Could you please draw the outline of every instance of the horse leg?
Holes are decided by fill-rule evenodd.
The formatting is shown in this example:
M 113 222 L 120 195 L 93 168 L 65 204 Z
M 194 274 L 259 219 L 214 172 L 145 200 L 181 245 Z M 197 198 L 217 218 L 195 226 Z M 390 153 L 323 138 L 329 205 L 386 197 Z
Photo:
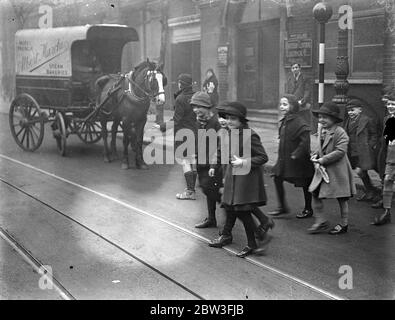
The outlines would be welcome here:
M 149 168 L 148 167 L 145 163 L 143 157 L 143 150 L 142 152 L 143 144 L 144 129 L 147 119 L 148 118 L 146 118 L 141 121 L 137 123 L 136 124 L 135 128 L 136 132 L 135 136 L 136 138 L 136 168 L 141 169 L 145 170 Z
M 104 158 L 104 162 L 109 163 L 111 162 L 110 155 L 109 151 L 107 138 L 108 134 L 107 129 L 107 120 L 104 116 L 100 121 L 102 129 L 102 135 L 104 147 L 104 151 L 103 154 Z
M 117 160 L 118 158 L 118 156 L 116 148 L 116 139 L 117 135 L 118 127 L 120 123 L 120 119 L 119 118 L 115 118 L 113 122 L 111 131 L 112 135 L 111 140 L 111 152 L 112 160 Z
M 128 149 L 129 144 L 130 140 L 131 124 L 132 123 L 127 123 L 126 121 L 122 121 L 123 137 L 123 145 L 124 149 L 123 152 L 123 156 L 121 164 L 121 168 L 124 169 L 129 169 Z

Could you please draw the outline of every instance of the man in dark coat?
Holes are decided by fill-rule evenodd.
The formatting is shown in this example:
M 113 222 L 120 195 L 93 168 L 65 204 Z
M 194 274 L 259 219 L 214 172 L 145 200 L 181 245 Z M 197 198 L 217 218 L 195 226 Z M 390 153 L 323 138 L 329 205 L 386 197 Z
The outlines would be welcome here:
M 174 135 L 175 137 L 180 130 L 186 129 L 191 130 L 196 137 L 196 116 L 190 103 L 192 97 L 194 93 L 192 89 L 192 77 L 188 74 L 180 74 L 178 77 L 178 86 L 179 90 L 175 93 L 175 109 L 173 117 L 170 121 L 174 122 Z M 185 150 L 180 159 L 176 159 L 182 164 L 187 187 L 184 192 L 176 194 L 176 198 L 182 200 L 195 200 L 195 187 L 197 175 L 195 160 L 195 154 L 187 154 L 187 150 Z M 177 151 L 177 148 L 188 139 L 185 135 L 182 141 L 175 140 L 174 145 L 174 150 Z M 166 122 L 159 125 L 154 125 L 154 127 L 159 128 L 163 133 L 170 124 Z
M 301 116 L 306 122 L 308 124 L 310 124 L 311 118 L 311 114 L 310 110 L 311 106 L 311 91 L 310 82 L 308 78 L 301 72 L 301 65 L 295 62 L 291 67 L 291 72 L 287 78 L 286 89 L 285 93 L 295 95 L 297 99 L 300 106 L 300 110 L 299 112 Z
M 346 104 L 346 109 L 349 116 L 345 122 L 344 127 L 350 139 L 348 149 L 348 155 L 352 168 L 356 170 L 364 185 L 366 192 L 356 199 L 359 201 L 372 201 L 375 195 L 375 191 L 367 171 L 376 168 L 377 144 L 377 134 L 376 127 L 372 119 L 362 113 L 363 105 L 361 101 L 357 99 L 352 99 Z

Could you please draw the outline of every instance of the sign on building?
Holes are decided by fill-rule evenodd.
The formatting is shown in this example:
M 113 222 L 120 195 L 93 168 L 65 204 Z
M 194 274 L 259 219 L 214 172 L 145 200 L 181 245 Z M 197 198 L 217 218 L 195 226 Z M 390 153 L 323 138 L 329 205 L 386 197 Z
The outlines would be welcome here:
M 217 61 L 219 66 L 227 66 L 228 64 L 228 46 L 219 46 L 217 50 Z
M 293 64 L 298 63 L 303 67 L 312 67 L 312 39 L 308 38 L 306 34 L 300 34 L 296 35 L 291 35 L 289 39 L 285 40 L 284 61 L 284 67 L 291 67 Z

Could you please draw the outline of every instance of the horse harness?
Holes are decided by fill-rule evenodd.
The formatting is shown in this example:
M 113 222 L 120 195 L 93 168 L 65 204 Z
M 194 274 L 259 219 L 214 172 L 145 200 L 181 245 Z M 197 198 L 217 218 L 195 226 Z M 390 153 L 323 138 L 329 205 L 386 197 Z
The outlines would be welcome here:
M 109 88 L 107 92 L 107 96 L 103 102 L 97 107 L 104 115 L 108 116 L 112 115 L 114 111 L 118 108 L 120 104 L 125 97 L 130 96 L 132 100 L 140 103 L 145 102 L 154 98 L 159 95 L 164 93 L 164 91 L 159 91 L 155 94 L 150 93 L 145 90 L 133 79 L 132 72 L 128 74 L 119 74 L 119 78 L 117 82 L 110 88 Z M 128 89 L 123 91 L 121 97 L 113 104 L 113 108 L 111 110 L 107 111 L 101 107 L 120 90 L 123 89 L 122 82 L 126 79 L 128 82 Z M 138 96 L 133 89 L 132 85 L 138 88 L 145 95 L 142 97 Z M 145 77 L 145 81 L 150 76 L 148 72 Z M 113 77 L 112 74 L 108 76 Z

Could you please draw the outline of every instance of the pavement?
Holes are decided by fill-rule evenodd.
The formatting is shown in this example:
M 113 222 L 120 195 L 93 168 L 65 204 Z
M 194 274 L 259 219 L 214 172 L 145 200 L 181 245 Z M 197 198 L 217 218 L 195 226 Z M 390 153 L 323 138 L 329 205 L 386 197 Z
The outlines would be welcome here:
M 258 133 L 269 159 L 265 166 L 265 171 L 269 173 L 276 162 L 278 153 L 278 146 L 279 142 L 278 137 L 278 130 L 262 122 L 255 121 L 249 123 L 251 128 Z M 172 146 L 172 131 L 164 135 L 157 129 L 153 128 L 155 121 L 155 114 L 149 114 L 147 123 L 145 127 L 144 139 L 144 143 L 165 143 L 167 147 Z M 381 186 L 381 181 L 378 173 L 370 169 L 369 174 L 375 187 L 380 188 Z M 361 180 L 356 173 L 354 176 L 356 185 L 358 189 L 363 189 L 363 185 Z M 165 110 L 164 113 L 164 121 L 168 121 L 173 116 L 173 111 Z M 318 142 L 316 135 L 311 135 L 311 149 L 314 150 Z

